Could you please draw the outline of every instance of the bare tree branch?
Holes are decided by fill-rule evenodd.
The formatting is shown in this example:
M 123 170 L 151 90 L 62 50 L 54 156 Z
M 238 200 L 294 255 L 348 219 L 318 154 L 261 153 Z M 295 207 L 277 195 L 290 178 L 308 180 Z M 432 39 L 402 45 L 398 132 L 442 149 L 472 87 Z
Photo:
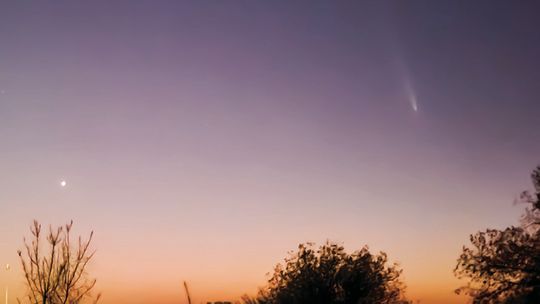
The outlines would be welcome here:
M 50 227 L 45 239 L 48 246 L 47 251 L 41 253 L 41 225 L 35 220 L 30 228 L 33 239 L 29 244 L 24 238 L 25 255 L 22 250 L 18 251 L 27 287 L 27 295 L 23 300 L 17 299 L 19 303 L 40 304 L 82 304 L 86 299 L 95 304 L 101 297 L 100 293 L 92 299 L 91 292 L 97 281 L 87 277 L 86 267 L 93 257 L 95 252 L 89 253 L 93 232 L 85 242 L 80 236 L 76 248 L 72 247 L 70 233 L 73 225 L 72 221 L 64 226 L 54 229 Z

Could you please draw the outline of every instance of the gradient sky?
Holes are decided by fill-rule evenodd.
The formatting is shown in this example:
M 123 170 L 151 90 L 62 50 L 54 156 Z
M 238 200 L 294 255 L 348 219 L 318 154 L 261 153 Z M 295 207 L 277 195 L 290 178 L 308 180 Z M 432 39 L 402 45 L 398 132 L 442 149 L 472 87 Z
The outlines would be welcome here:
M 470 233 L 489 227 L 500 228 L 516 223 L 523 207 L 511 204 L 519 192 L 530 187 L 529 173 L 540 161 L 540 142 L 537 130 L 540 111 L 540 24 L 538 3 L 501 1 L 198 1 L 0 1 L 0 263 L 14 264 L 11 274 L 1 273 L 0 283 L 19 295 L 24 291 L 16 254 L 33 218 L 55 226 L 74 219 L 78 234 L 95 230 L 96 258 L 90 269 L 104 295 L 103 303 L 186 303 L 180 282 L 189 281 L 195 301 L 234 299 L 263 285 L 274 265 L 301 242 L 335 240 L 351 251 L 367 244 L 375 251 L 382 250 L 403 267 L 409 297 L 427 303 L 464 303 L 452 291 L 462 284 L 452 276 L 452 268 Z M 65 178 L 69 184 L 62 189 L 58 183 Z M 418 112 L 410 104 L 416 99 Z

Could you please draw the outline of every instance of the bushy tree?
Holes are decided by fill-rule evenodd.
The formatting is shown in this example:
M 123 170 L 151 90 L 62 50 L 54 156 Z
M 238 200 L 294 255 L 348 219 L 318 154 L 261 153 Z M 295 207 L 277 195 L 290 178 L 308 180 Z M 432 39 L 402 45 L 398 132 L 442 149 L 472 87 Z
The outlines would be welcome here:
M 534 187 L 534 191 L 523 191 L 520 196 L 520 201 L 529 205 L 526 209 L 524 215 L 522 216 L 521 223 L 522 228 L 526 230 L 530 234 L 538 234 L 540 231 L 540 166 L 535 169 L 531 175 Z
M 85 242 L 79 237 L 75 247 L 71 242 L 70 234 L 73 222 L 55 229 L 51 227 L 45 237 L 45 241 L 48 246 L 46 250 L 42 252 L 42 228 L 38 222 L 34 221 L 31 227 L 32 241 L 29 243 L 24 239 L 25 251 L 18 250 L 27 286 L 27 295 L 22 301 L 26 303 L 37 304 L 79 304 L 87 300 L 91 300 L 96 304 L 101 295 L 91 299 L 91 292 L 96 283 L 96 279 L 88 279 L 86 268 L 95 253 L 89 250 L 93 232 Z
M 531 174 L 535 190 L 531 192 L 522 192 L 521 200 L 530 205 L 522 219 L 522 225 L 518 227 L 509 227 L 503 230 L 490 229 L 471 235 L 470 239 L 472 246 L 464 247 L 454 272 L 460 278 L 465 278 L 469 280 L 466 286 L 459 288 L 456 292 L 469 294 L 473 299 L 473 303 L 540 303 L 540 170 L 540 166 Z
M 385 252 L 375 255 L 370 253 L 367 247 L 348 255 L 342 246 L 330 242 L 315 249 L 313 243 L 299 244 L 297 252 L 285 259 L 285 263 L 277 265 L 267 287 L 261 290 L 256 298 L 244 298 L 244 303 L 275 304 L 301 304 L 305 303 L 318 304 L 350 304 L 373 303 L 406 303 L 403 299 L 403 292 L 404 286 L 399 279 L 401 271 L 395 264 L 389 266 Z

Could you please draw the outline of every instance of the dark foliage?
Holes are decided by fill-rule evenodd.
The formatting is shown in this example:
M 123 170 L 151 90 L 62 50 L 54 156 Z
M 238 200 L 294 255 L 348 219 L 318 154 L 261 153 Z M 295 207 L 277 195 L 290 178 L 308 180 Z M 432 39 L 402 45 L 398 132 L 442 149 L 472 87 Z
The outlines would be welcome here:
M 531 205 L 522 220 L 522 227 L 510 227 L 503 230 L 488 229 L 484 232 L 479 232 L 470 237 L 472 247 L 464 247 L 454 272 L 460 278 L 467 278 L 469 283 L 455 292 L 463 292 L 473 297 L 473 303 L 540 303 L 540 233 L 539 229 L 540 225 L 540 167 L 533 171 L 532 178 L 535 188 L 535 192 L 522 192 L 521 200 Z
M 277 265 L 267 287 L 261 290 L 255 299 L 244 298 L 244 303 L 275 304 L 301 304 L 305 303 L 320 304 L 350 304 L 373 303 L 406 303 L 403 299 L 403 292 L 404 286 L 399 279 L 401 272 L 396 265 L 388 265 L 386 254 L 372 255 L 367 247 L 348 255 L 342 246 L 328 243 L 314 250 L 312 243 L 299 245 L 298 251 L 285 260 L 285 264 Z

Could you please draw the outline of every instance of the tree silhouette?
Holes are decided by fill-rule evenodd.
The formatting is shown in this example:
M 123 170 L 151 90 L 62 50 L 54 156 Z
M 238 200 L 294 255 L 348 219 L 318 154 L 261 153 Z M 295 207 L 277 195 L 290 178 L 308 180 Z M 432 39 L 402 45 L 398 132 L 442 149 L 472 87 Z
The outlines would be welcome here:
M 522 217 L 521 222 L 522 227 L 530 234 L 537 234 L 540 229 L 540 166 L 535 169 L 531 175 L 531 177 L 534 187 L 534 192 L 528 191 L 523 191 L 520 196 L 520 201 L 531 206 L 526 208 L 525 213 Z
M 261 290 L 256 298 L 243 297 L 244 303 L 275 304 L 299 304 L 303 303 L 320 304 L 350 304 L 373 303 L 404 303 L 403 294 L 404 285 L 398 280 L 401 273 L 396 264 L 388 266 L 386 254 L 372 255 L 367 247 L 348 255 L 342 246 L 328 242 L 315 250 L 313 243 L 300 244 L 296 253 L 285 259 L 285 265 L 277 264 L 267 287 Z
M 25 251 L 18 251 L 27 286 L 27 295 L 24 299 L 24 302 L 35 304 L 79 304 L 91 297 L 91 291 L 95 285 L 96 280 L 87 279 L 86 267 L 94 255 L 94 252 L 90 252 L 90 245 L 93 235 L 92 231 L 87 241 L 83 241 L 80 236 L 74 249 L 71 243 L 70 234 L 73 222 L 54 229 L 50 227 L 45 239 L 49 249 L 42 253 L 41 248 L 42 235 L 41 226 L 36 220 L 30 228 L 33 240 L 29 243 L 24 239 Z M 100 298 L 100 294 L 91 300 L 96 304 Z M 22 301 L 18 299 L 19 304 Z
M 466 293 L 473 297 L 473 303 L 540 303 L 540 166 L 533 171 L 532 180 L 535 188 L 534 192 L 525 191 L 521 195 L 520 200 L 530 205 L 522 219 L 521 227 L 509 227 L 503 230 L 488 229 L 484 232 L 480 232 L 470 236 L 472 247 L 464 247 L 454 272 L 460 278 L 469 278 L 468 284 L 455 291 L 459 293 Z

